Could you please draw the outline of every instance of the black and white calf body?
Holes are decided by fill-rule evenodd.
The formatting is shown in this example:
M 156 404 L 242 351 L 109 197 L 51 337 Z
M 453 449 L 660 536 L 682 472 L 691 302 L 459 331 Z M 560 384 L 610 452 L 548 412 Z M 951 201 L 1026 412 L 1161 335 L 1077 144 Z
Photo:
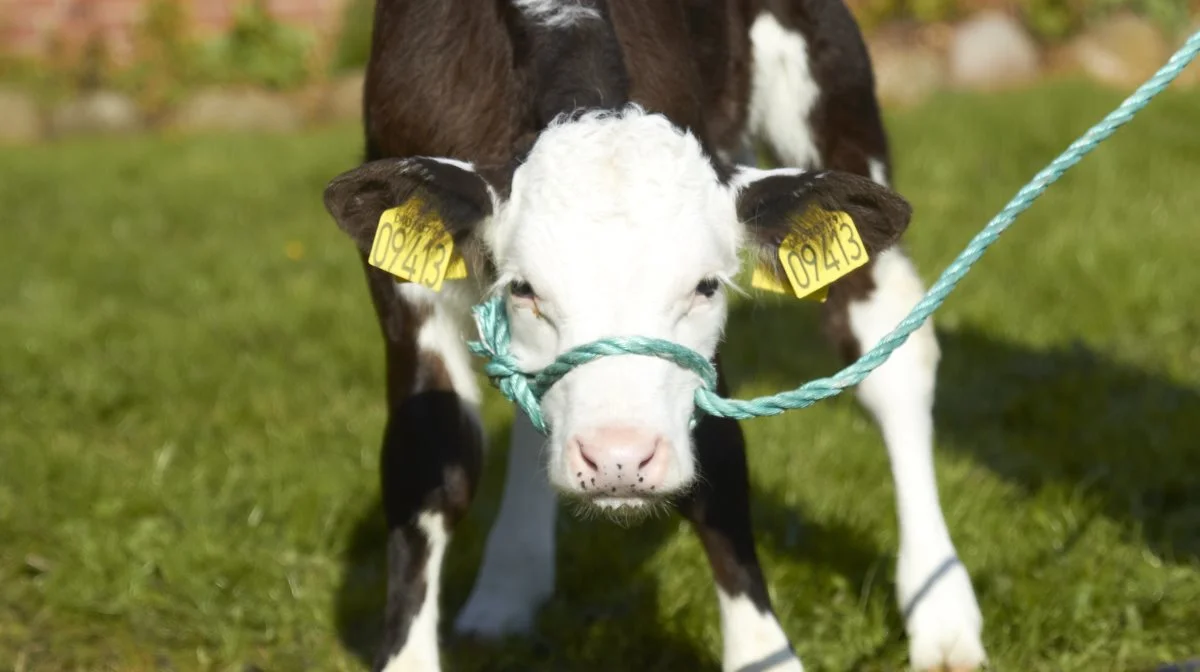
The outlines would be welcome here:
M 846 359 L 874 345 L 920 297 L 924 288 L 896 242 L 909 222 L 910 207 L 888 188 L 888 152 L 865 48 L 849 11 L 837 0 L 379 0 L 364 103 L 368 162 L 332 181 L 325 194 L 327 209 L 358 245 L 386 345 L 388 418 L 381 459 L 389 564 L 385 635 L 374 667 L 391 672 L 438 669 L 439 569 L 451 532 L 470 504 L 484 452 L 475 375 L 466 348 L 469 306 L 491 291 L 506 293 L 515 356 L 529 369 L 541 368 L 567 349 L 608 335 L 641 335 L 675 340 L 715 360 L 727 310 L 723 286 L 738 273 L 743 249 L 770 259 L 802 213 L 814 205 L 851 214 L 872 261 L 831 285 L 823 314 L 826 333 Z M 726 670 L 801 670 L 801 665 L 774 616 L 754 547 L 743 436 L 735 421 L 706 417 L 689 429 L 696 375 L 652 357 L 613 357 L 582 366 L 562 379 L 543 400 L 551 435 L 543 438 L 520 413 L 514 425 L 505 492 L 470 599 L 453 621 L 457 631 L 490 637 L 525 631 L 553 590 L 556 499 L 560 494 L 614 510 L 669 501 L 691 522 L 706 550 L 718 590 Z M 979 612 L 967 572 L 958 563 L 938 502 L 932 462 L 932 404 L 939 350 L 931 327 L 926 325 L 858 388 L 859 397 L 881 427 L 895 476 L 901 540 L 896 580 L 917 669 L 973 669 L 984 661 Z M 447 280 L 440 292 L 401 281 L 365 263 L 382 212 L 412 202 L 451 234 L 469 269 L 467 279 Z M 758 142 L 788 168 L 764 171 L 736 163 Z

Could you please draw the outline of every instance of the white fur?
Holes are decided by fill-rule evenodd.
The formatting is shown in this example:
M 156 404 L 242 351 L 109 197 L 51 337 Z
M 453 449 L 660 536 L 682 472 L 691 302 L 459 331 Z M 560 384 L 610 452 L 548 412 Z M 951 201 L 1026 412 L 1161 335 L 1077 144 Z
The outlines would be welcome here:
M 886 166 L 882 160 L 873 157 L 868 159 L 868 168 L 870 178 L 877 183 L 888 188 L 887 170 Z
M 473 164 L 470 162 L 460 160 L 446 157 L 423 157 L 446 165 L 453 166 L 472 173 L 476 172 Z
M 801 168 L 784 167 L 780 168 L 764 169 L 751 166 L 738 166 L 733 176 L 732 180 L 734 188 L 739 190 L 758 180 L 775 175 L 792 175 L 797 176 L 807 172 Z
M 523 413 L 517 413 L 512 430 L 508 465 L 499 512 L 489 534 L 481 567 L 471 594 L 455 621 L 456 632 L 492 638 L 529 631 L 538 608 L 553 592 L 555 576 L 555 539 L 556 497 L 542 471 L 541 453 L 545 440 Z
M 417 346 L 420 351 L 436 354 L 442 361 L 456 393 L 466 401 L 475 406 L 480 403 L 480 394 L 471 356 L 465 345 L 465 337 L 469 333 L 467 319 L 470 304 L 478 297 L 470 282 L 447 281 L 443 285 L 441 296 L 430 289 L 418 284 L 405 282 L 394 285 L 398 294 L 413 305 L 431 309 L 432 313 L 421 326 L 417 336 Z
M 526 15 L 545 26 L 553 28 L 563 28 L 587 20 L 599 20 L 601 16 L 598 11 L 592 8 L 583 6 L 578 0 L 513 0 L 515 6 Z
M 927 322 L 858 387 L 859 398 L 880 425 L 890 458 L 895 483 L 901 542 L 897 567 L 898 599 L 903 610 L 945 561 L 956 554 L 939 503 L 932 458 L 933 423 L 932 414 L 936 368 L 940 353 L 931 323 Z M 971 668 L 983 663 L 986 657 L 981 641 L 982 620 L 968 575 L 960 563 L 934 583 L 916 605 L 908 621 L 911 662 L 916 669 L 939 669 L 943 662 L 953 668 Z M 923 295 L 923 286 L 910 261 L 896 248 L 879 254 L 872 274 L 877 288 L 868 299 L 849 305 L 850 326 L 865 351 L 873 346 L 897 324 Z
M 820 91 L 809 69 L 807 44 L 803 36 L 782 26 L 772 14 L 764 12 L 755 19 L 750 31 L 754 65 L 750 101 L 748 130 L 753 135 L 770 139 L 779 159 L 785 164 L 801 167 L 816 166 L 819 162 L 819 154 L 808 123 L 809 115 L 818 98 Z
M 536 303 L 520 299 L 509 302 L 513 354 L 526 368 L 539 369 L 569 348 L 607 336 L 636 335 L 670 339 L 711 357 L 725 322 L 726 306 L 722 292 L 704 300 L 694 290 L 706 278 L 730 279 L 738 270 L 742 229 L 737 223 L 731 190 L 721 185 L 696 139 L 672 125 L 666 118 L 631 108 L 618 113 L 594 113 L 568 121 L 557 121 L 542 133 L 525 162 L 514 174 L 511 199 L 501 207 L 486 235 L 503 284 L 515 278 L 530 282 L 539 297 Z M 566 446 L 572 436 L 614 425 L 636 426 L 663 436 L 674 448 L 657 493 L 666 494 L 688 484 L 696 473 L 688 427 L 699 377 L 687 370 L 654 357 L 609 357 L 574 370 L 551 389 L 542 404 L 552 430 L 548 459 L 548 477 L 560 489 L 577 494 L 582 491 L 568 464 Z
M 745 595 L 729 596 L 718 588 L 719 607 L 724 646 L 723 655 L 723 671 L 730 672 L 802 672 L 804 667 L 792 651 L 788 639 L 773 614 L 761 612 Z
M 407 638 L 402 648 L 387 661 L 383 672 L 434 672 L 440 668 L 437 627 L 439 610 L 438 603 L 441 564 L 449 539 L 442 514 L 435 513 L 423 513 L 418 516 L 417 524 L 428 540 L 429 554 L 425 571 L 426 588 L 423 603 L 411 624 Z

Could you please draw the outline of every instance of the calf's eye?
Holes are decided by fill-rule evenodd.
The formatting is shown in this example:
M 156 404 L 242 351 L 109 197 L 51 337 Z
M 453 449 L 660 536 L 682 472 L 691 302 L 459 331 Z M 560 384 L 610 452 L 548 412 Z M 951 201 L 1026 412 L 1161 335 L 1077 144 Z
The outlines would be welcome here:
M 532 287 L 527 281 L 515 280 L 509 283 L 509 291 L 512 297 L 527 299 L 535 299 L 536 295 Z
M 696 293 L 705 297 L 712 297 L 716 292 L 719 287 L 719 281 L 715 278 L 706 278 L 699 283 L 696 288 Z

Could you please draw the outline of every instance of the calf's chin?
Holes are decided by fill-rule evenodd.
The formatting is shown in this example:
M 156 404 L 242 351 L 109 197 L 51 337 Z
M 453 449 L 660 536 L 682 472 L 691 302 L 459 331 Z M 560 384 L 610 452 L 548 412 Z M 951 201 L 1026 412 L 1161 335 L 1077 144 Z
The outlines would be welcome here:
M 604 518 L 622 525 L 634 525 L 650 519 L 665 517 L 672 511 L 672 502 L 676 497 L 666 496 L 650 498 L 574 498 L 569 500 L 577 517 L 583 519 Z

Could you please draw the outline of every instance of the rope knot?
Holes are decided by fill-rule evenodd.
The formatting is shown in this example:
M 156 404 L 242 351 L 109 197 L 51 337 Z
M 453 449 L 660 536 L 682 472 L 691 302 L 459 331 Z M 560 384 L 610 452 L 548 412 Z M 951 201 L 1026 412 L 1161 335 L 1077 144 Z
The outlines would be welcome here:
M 504 396 L 523 409 L 539 432 L 546 434 L 548 430 L 540 406 L 540 394 L 534 392 L 532 375 L 522 370 L 516 360 L 509 352 L 511 337 L 503 299 L 498 296 L 471 308 L 481 340 L 468 342 L 468 348 L 474 354 L 487 360 L 483 370 L 493 385 L 499 389 Z

